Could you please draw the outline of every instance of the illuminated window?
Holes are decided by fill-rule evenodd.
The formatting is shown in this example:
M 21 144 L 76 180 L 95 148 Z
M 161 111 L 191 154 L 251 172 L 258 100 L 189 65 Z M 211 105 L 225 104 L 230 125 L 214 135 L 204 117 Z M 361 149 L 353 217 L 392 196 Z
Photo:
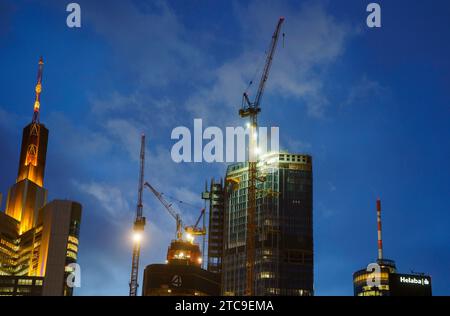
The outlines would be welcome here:
M 20 293 L 29 293 L 31 292 L 31 288 L 25 287 L 27 288 L 17 288 L 17 292 Z
M 278 294 L 280 293 L 280 289 L 278 288 L 267 288 L 266 291 L 270 294 Z
M 75 245 L 71 243 L 68 243 L 67 249 L 71 250 L 75 252 L 76 252 L 78 251 L 78 247 Z
M 18 285 L 32 285 L 32 279 L 19 279 L 18 281 Z
M 77 254 L 72 251 L 68 250 L 66 254 L 66 256 L 71 258 L 75 260 L 77 259 Z
M 263 279 L 270 279 L 275 277 L 274 273 L 272 272 L 261 272 L 260 274 L 260 278 Z
M 72 236 L 69 236 L 68 239 L 68 241 L 77 245 L 79 244 L 77 243 L 79 243 L 77 238 Z
M 43 280 L 36 280 L 35 283 L 35 285 L 40 286 L 44 285 L 43 284 Z

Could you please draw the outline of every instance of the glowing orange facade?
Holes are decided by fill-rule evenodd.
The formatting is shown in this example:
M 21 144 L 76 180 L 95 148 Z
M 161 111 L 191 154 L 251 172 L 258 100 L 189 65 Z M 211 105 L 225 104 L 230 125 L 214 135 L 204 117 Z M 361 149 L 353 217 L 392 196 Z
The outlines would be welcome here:
M 168 249 L 167 256 L 167 260 L 169 264 L 173 264 L 192 265 L 200 267 L 202 262 L 202 258 L 200 249 L 198 244 L 193 243 L 178 239 L 180 240 L 173 240 L 170 245 Z
M 20 222 L 20 233 L 25 232 L 33 227 L 37 218 L 37 213 L 39 209 L 45 205 L 47 198 L 47 191 L 43 186 L 48 136 L 48 131 L 43 124 L 37 124 L 40 128 L 36 128 L 36 123 L 32 123 L 24 128 L 22 142 L 18 172 L 18 176 L 15 184 L 9 190 L 6 209 L 6 214 Z M 29 150 L 35 142 L 36 137 L 40 139 L 39 144 L 35 148 L 35 162 L 30 162 L 29 157 Z M 38 135 L 34 135 L 37 131 Z
M 32 122 L 24 128 L 23 132 L 18 173 L 16 184 L 9 189 L 6 210 L 6 214 L 12 217 L 20 223 L 19 233 L 21 234 L 33 228 L 36 223 L 38 210 L 45 205 L 47 198 L 47 191 L 43 186 L 48 138 L 48 130 L 44 125 L 39 123 L 40 97 L 42 90 L 43 58 L 39 59 L 37 81 L 35 91 L 35 100 L 33 110 Z
M 82 207 L 78 202 L 64 200 L 54 200 L 47 204 L 47 191 L 43 186 L 49 130 L 39 121 L 40 101 L 40 95 L 42 91 L 42 76 L 43 62 L 42 57 L 39 62 L 38 78 L 35 90 L 36 94 L 33 110 L 32 121 L 23 130 L 17 179 L 15 184 L 9 188 L 5 213 L 0 212 L 0 294 L 5 292 L 11 295 L 72 295 L 72 288 L 68 287 L 65 281 L 69 273 L 73 272 L 77 260 L 79 231 Z M 29 285 L 33 288 L 21 288 L 19 292 L 10 291 L 11 287 L 2 288 L 2 284 Z

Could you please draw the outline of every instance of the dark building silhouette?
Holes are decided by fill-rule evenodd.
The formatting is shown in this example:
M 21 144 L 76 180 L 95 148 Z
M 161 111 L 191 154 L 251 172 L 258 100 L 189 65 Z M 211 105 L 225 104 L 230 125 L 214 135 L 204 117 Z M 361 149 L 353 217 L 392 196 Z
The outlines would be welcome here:
M 202 269 L 198 266 L 190 265 L 164 264 L 153 264 L 147 266 L 144 271 L 143 292 L 143 296 L 216 296 L 220 295 L 220 277 L 217 273 L 213 273 Z
M 220 275 L 201 268 L 201 252 L 198 244 L 180 239 L 172 241 L 168 249 L 166 264 L 152 264 L 147 266 L 144 271 L 144 277 L 142 295 L 146 296 L 216 296 L 220 294 Z

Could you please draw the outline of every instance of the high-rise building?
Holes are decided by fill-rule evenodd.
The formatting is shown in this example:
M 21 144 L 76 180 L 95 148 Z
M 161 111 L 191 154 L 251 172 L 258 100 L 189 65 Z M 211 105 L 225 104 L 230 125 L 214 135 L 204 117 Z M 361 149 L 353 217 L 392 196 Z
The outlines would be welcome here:
M 378 198 L 376 205 L 377 213 L 377 233 L 378 257 L 376 262 L 368 264 L 367 268 L 356 271 L 353 275 L 354 296 L 432 296 L 431 281 L 431 277 L 424 274 L 401 274 L 397 273 L 397 268 L 394 260 L 385 259 L 383 255 L 383 250 L 381 216 L 381 202 Z
M 43 62 L 42 57 L 39 62 L 39 68 L 32 122 L 24 128 L 17 179 L 15 184 L 9 189 L 5 212 L 0 212 L 0 295 L 72 295 L 73 290 L 66 281 L 70 273 L 74 272 L 78 249 L 78 241 L 82 207 L 78 202 L 63 200 L 54 200 L 47 204 L 47 190 L 43 187 L 48 137 L 49 131 L 39 120 L 40 104 L 40 96 L 42 89 L 42 74 Z
M 208 248 L 207 270 L 216 273 L 221 273 L 223 253 L 223 238 L 225 202 L 224 200 L 225 188 L 222 180 L 216 183 L 213 178 L 210 184 L 210 188 L 205 190 L 202 194 L 203 199 L 209 202 Z
M 308 155 L 292 154 L 281 152 L 267 154 L 261 157 L 257 166 L 258 177 L 257 188 L 256 228 L 254 273 L 255 277 L 253 281 L 254 295 L 313 295 L 313 224 L 312 220 L 313 194 L 312 157 Z M 226 187 L 224 225 L 224 248 L 222 267 L 222 295 L 244 295 L 246 286 L 246 223 L 248 172 L 247 163 L 238 163 L 229 166 L 226 175 Z

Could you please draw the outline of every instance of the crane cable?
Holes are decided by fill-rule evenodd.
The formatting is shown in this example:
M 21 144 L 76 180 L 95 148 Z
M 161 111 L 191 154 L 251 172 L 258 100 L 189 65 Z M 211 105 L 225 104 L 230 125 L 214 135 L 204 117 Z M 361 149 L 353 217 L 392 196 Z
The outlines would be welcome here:
M 247 86 L 246 90 L 245 88 L 245 93 L 249 93 L 248 92 L 254 81 L 256 77 L 262 70 L 264 63 L 263 64 L 264 57 L 267 57 L 268 52 L 270 48 L 270 43 L 268 47 L 265 51 L 264 55 L 260 55 L 260 56 L 257 63 L 257 67 Z M 282 46 L 284 49 L 285 45 L 285 32 L 283 32 L 282 35 Z
M 187 202 L 183 201 L 171 196 L 166 194 L 162 192 L 160 192 L 160 194 L 165 196 L 165 197 L 173 202 L 175 202 L 181 204 L 197 209 L 202 209 L 202 207 L 200 206 L 191 204 Z

